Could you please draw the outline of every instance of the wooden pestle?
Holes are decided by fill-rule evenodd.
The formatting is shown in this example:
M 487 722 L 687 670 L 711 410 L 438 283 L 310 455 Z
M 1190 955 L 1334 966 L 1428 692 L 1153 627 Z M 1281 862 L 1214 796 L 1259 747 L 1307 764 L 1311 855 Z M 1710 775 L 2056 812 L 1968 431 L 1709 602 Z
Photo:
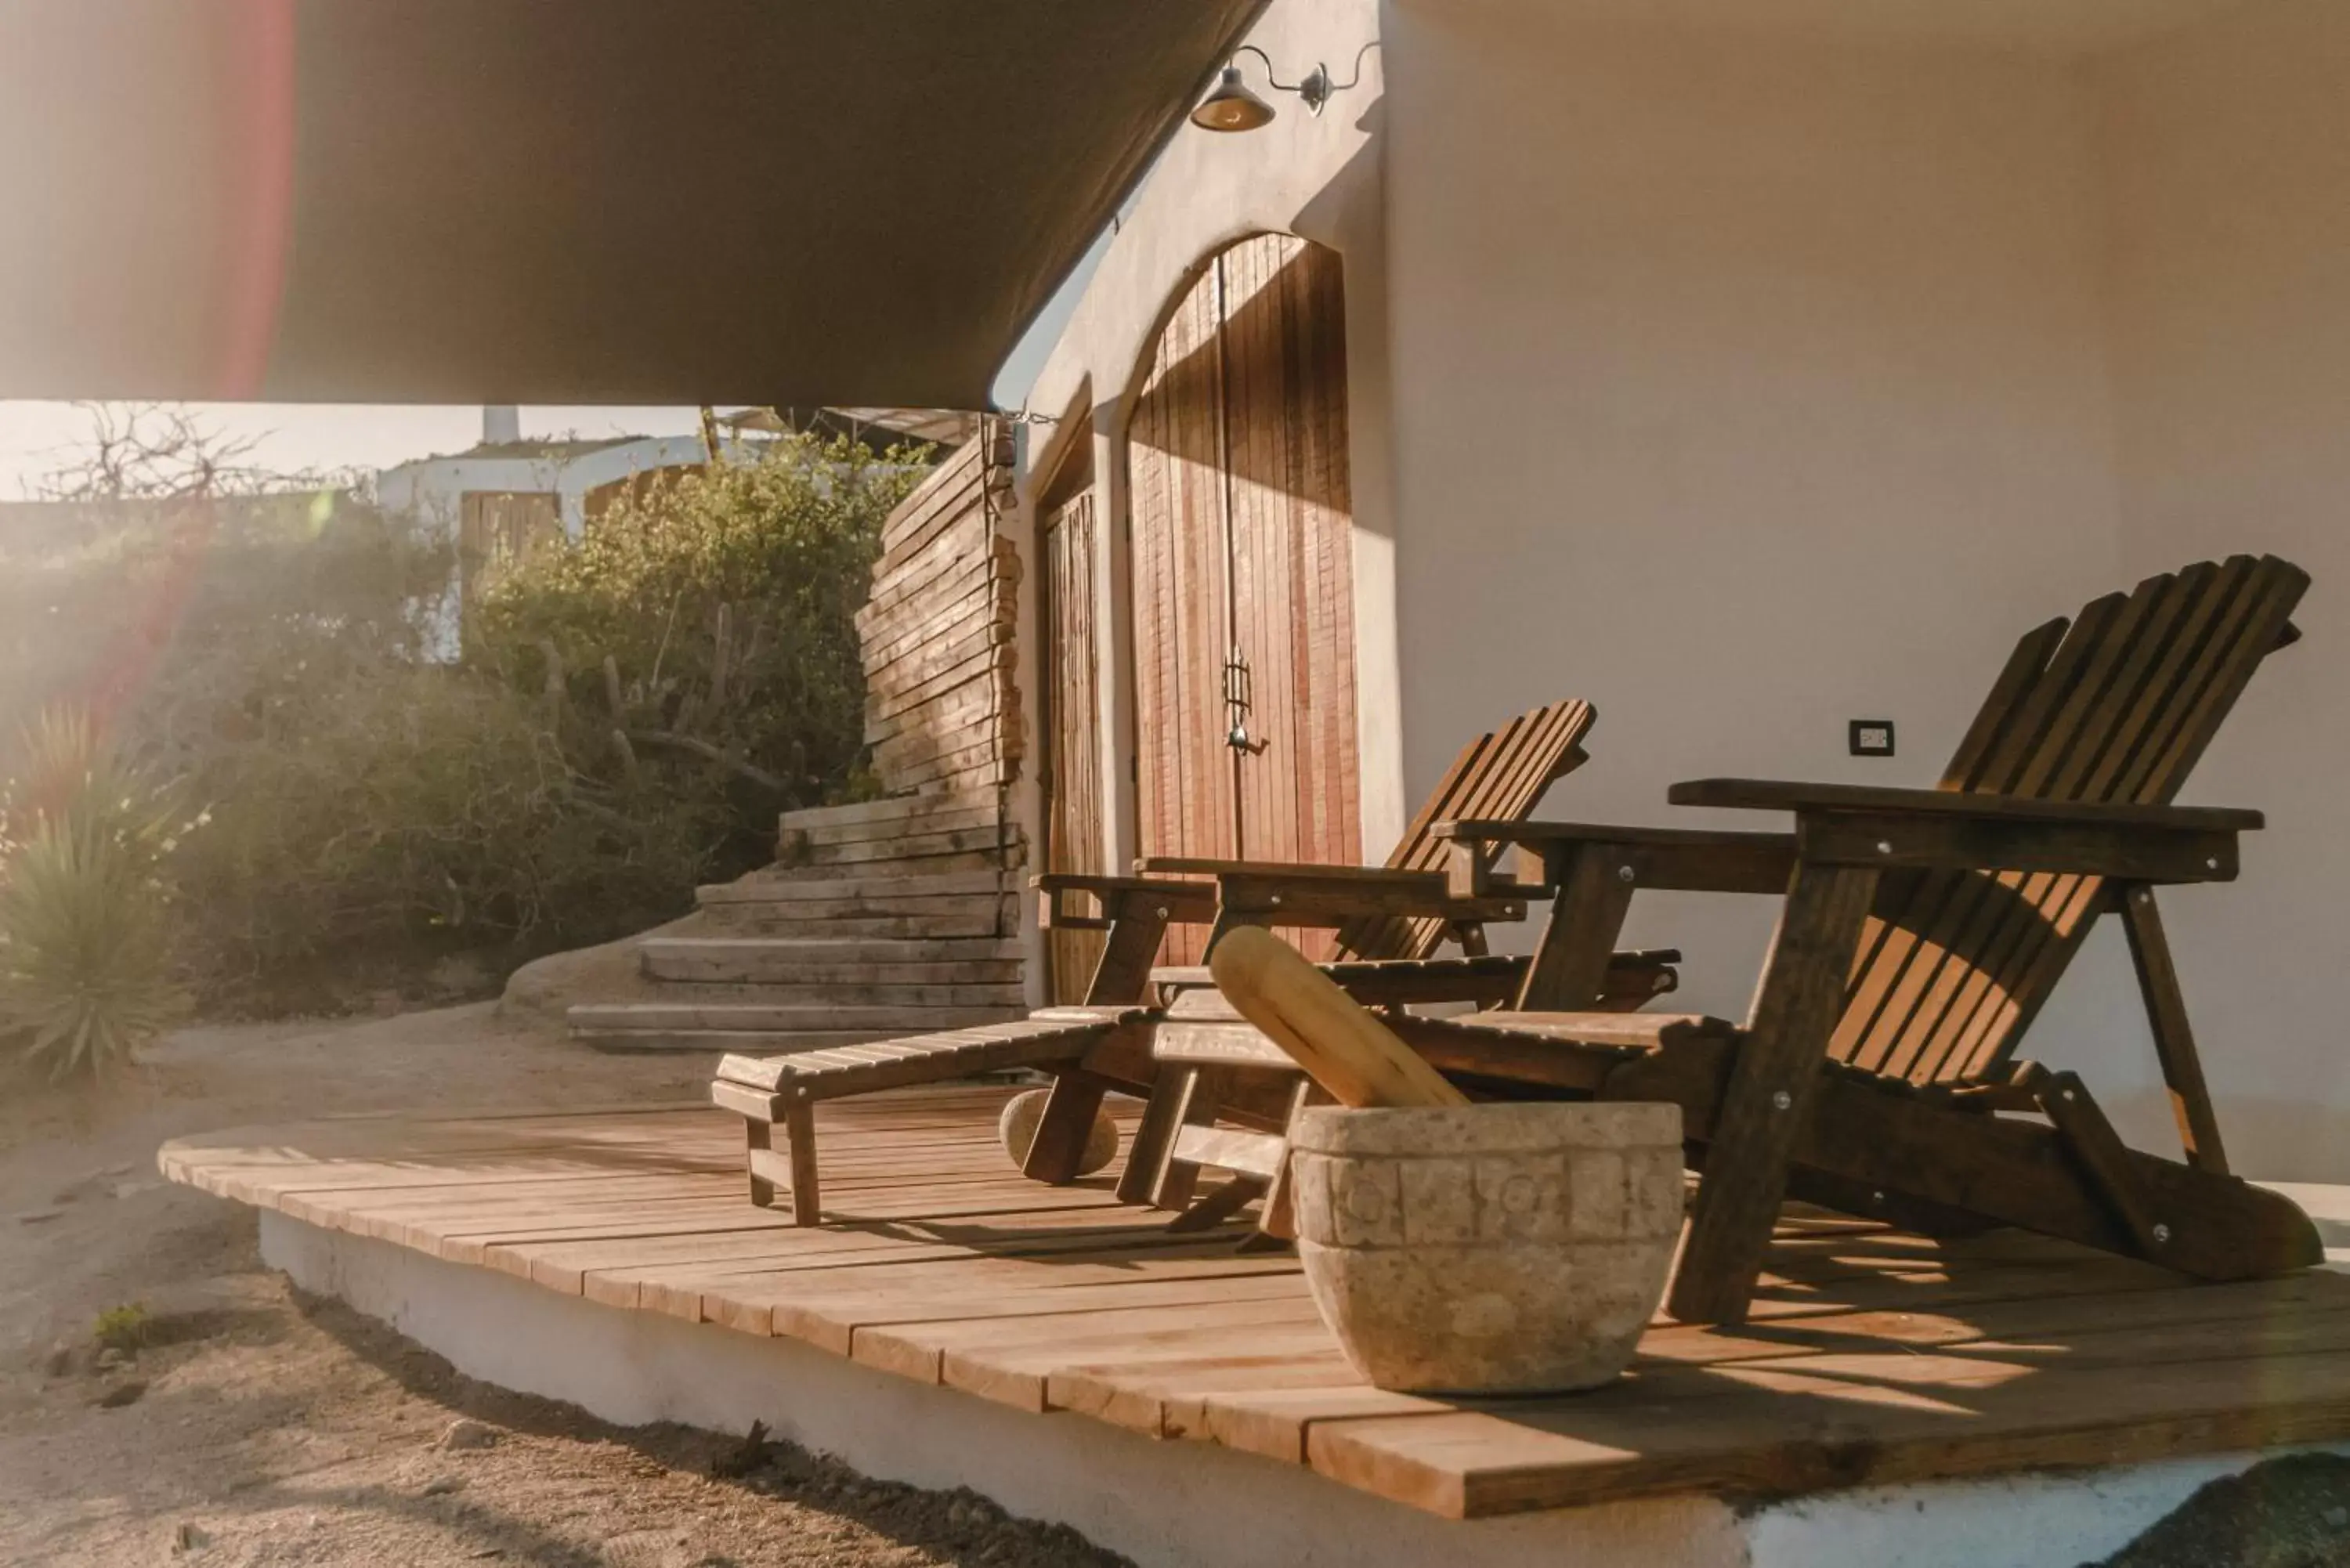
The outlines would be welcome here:
M 1304 1071 L 1342 1105 L 1357 1107 L 1451 1106 L 1468 1105 L 1470 1100 L 1378 1019 L 1289 945 L 1263 928 L 1242 927 L 1224 932 L 1209 956 L 1209 966 L 1222 992 L 1243 1016 L 1290 1054 Z

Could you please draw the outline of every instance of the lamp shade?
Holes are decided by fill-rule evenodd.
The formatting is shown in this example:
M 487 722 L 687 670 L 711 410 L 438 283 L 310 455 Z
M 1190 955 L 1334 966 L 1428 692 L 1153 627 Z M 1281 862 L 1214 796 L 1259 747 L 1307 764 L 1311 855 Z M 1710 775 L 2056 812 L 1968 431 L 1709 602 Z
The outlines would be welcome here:
M 1276 114 L 1273 107 L 1246 86 L 1237 67 L 1228 66 L 1222 70 L 1217 87 L 1191 112 L 1191 123 L 1214 132 L 1236 132 L 1253 130 L 1271 122 Z

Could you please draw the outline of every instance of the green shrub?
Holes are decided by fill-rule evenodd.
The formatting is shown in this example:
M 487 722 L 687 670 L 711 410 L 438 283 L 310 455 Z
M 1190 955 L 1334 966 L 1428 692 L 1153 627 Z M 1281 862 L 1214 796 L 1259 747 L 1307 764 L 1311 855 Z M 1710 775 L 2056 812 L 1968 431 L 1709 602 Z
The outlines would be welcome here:
M 786 436 L 751 461 L 632 487 L 577 540 L 490 574 L 465 618 L 463 658 L 440 664 L 456 565 L 452 542 L 384 515 L 354 491 L 140 496 L 109 480 L 40 541 L 0 541 L 0 655 L 15 626 L 21 663 L 0 660 L 0 706 L 75 697 L 99 713 L 124 753 L 208 820 L 171 856 L 177 906 L 122 893 L 140 877 L 118 855 L 26 824 L 23 897 L 42 901 L 20 918 L 42 940 L 9 963 L 52 997 L 40 1033 L 63 1053 L 117 1054 L 164 1012 L 169 989 L 135 981 L 166 944 L 182 986 L 212 1011 L 273 1012 L 332 1007 L 386 990 L 440 995 L 422 977 L 452 956 L 492 980 L 536 953 L 616 938 L 683 913 L 699 881 L 730 878 L 771 858 L 777 811 L 862 794 L 863 680 L 855 623 L 884 519 L 922 474 L 913 453 L 877 461 L 858 446 Z M 106 1011 L 55 977 L 114 961 Z
M 97 1075 L 121 1064 L 180 1016 L 183 997 L 172 979 L 164 864 L 175 847 L 167 804 L 139 773 L 121 764 L 86 716 L 48 714 L 30 728 L 21 748 L 26 763 L 0 815 L 0 1041 L 16 1058 L 57 1078 Z
M 436 959 L 457 953 L 484 954 L 494 968 L 535 952 L 607 938 L 659 919 L 688 899 L 725 826 L 705 802 L 671 801 L 598 788 L 577 776 L 536 704 L 463 670 L 383 667 L 333 683 L 311 701 L 265 709 L 256 733 L 212 755 L 190 777 L 213 804 L 210 826 L 183 846 L 176 873 L 199 919 L 188 922 L 181 942 L 204 994 L 219 1003 L 275 1010 L 327 1004 L 354 992 L 397 986 Z
M 658 771 L 667 793 L 729 801 L 741 831 L 716 849 L 720 862 L 741 868 L 771 847 L 775 811 L 830 801 L 849 791 L 862 749 L 864 681 L 855 614 L 864 602 L 884 520 L 920 478 L 920 452 L 898 452 L 878 460 L 855 442 L 789 435 L 765 445 L 757 460 L 660 476 L 631 490 L 573 544 L 538 555 L 490 581 L 472 607 L 465 631 L 466 661 L 519 691 L 561 691 L 557 714 L 567 753 L 583 774 L 617 785 Z
M 127 1354 L 134 1353 L 146 1345 L 155 1326 L 152 1314 L 143 1303 L 133 1302 L 105 1309 L 97 1315 L 91 1338 L 99 1345 Z

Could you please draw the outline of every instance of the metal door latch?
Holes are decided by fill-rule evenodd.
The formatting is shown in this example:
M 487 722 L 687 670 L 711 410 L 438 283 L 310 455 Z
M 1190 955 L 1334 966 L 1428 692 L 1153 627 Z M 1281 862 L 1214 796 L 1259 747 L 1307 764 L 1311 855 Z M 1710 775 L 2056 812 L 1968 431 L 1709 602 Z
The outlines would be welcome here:
M 1243 649 L 1234 645 L 1223 668 L 1224 691 L 1228 724 L 1226 744 L 1233 750 L 1252 754 L 1261 753 L 1266 747 L 1266 742 L 1251 738 L 1246 722 L 1253 710 L 1253 673 Z

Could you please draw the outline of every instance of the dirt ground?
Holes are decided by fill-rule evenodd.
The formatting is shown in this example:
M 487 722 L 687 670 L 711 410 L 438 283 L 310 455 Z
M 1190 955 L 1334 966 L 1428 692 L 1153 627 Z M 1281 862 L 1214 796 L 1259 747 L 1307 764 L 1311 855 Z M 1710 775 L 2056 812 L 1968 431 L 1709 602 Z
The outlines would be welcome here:
M 1064 1529 L 1007 1519 L 985 1500 L 877 1482 L 799 1449 L 672 1428 L 614 1428 L 572 1407 L 475 1384 L 409 1341 L 332 1303 L 304 1297 L 260 1264 L 251 1211 L 161 1180 L 152 1158 L 163 1138 L 226 1126 L 389 1106 L 468 1109 L 693 1097 L 708 1079 L 701 1058 L 606 1057 L 494 1021 L 487 1004 L 366 1022 L 192 1028 L 161 1044 L 135 1079 L 98 1098 L 10 1085 L 0 1096 L 0 1564 L 419 1565 L 504 1563 L 598 1568 L 1030 1564 L 1076 1568 L 1122 1562 Z M 93 1338 L 101 1314 L 135 1303 L 146 1311 L 122 1335 L 142 1343 L 109 1354 Z

